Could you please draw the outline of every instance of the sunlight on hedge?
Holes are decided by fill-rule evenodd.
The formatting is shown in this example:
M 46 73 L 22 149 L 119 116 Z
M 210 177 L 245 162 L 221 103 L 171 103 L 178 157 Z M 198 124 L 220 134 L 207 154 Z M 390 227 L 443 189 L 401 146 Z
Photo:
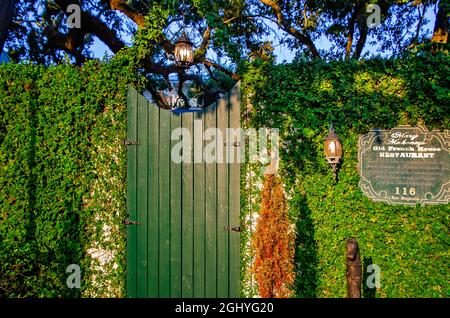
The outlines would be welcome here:
M 447 282 L 449 253 L 448 249 L 449 205 L 407 207 L 373 202 L 362 194 L 358 186 L 359 178 L 357 168 L 358 136 L 374 128 L 388 129 L 403 124 L 424 125 L 429 129 L 450 129 L 449 56 L 439 54 L 434 56 L 420 56 L 402 59 L 337 62 L 312 61 L 278 65 L 256 62 L 249 66 L 243 80 L 243 127 L 271 127 L 280 129 L 281 145 L 280 173 L 286 192 L 291 217 L 296 223 L 296 272 L 295 297 L 346 297 L 346 288 L 344 251 L 346 238 L 355 237 L 359 243 L 363 264 L 363 297 L 446 297 L 450 292 Z M 250 297 L 256 295 L 257 285 L 249 272 L 256 256 L 248 244 L 254 232 L 252 225 L 260 208 L 261 195 L 255 188 L 261 184 L 260 165 L 245 163 L 242 168 L 243 178 L 241 193 L 242 216 L 244 229 L 241 246 L 243 261 L 242 276 L 243 280 L 242 295 Z M 344 155 L 337 182 L 333 180 L 331 170 L 323 155 L 323 143 L 331 120 L 334 124 L 343 144 Z M 364 287 L 366 277 L 365 270 L 369 264 L 378 264 L 381 270 L 381 288 L 371 291 Z

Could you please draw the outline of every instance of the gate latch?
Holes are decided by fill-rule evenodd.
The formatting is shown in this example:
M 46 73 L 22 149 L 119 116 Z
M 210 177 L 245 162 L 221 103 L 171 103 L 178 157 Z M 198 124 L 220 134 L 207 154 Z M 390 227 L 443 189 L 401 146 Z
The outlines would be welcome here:
M 242 230 L 240 229 L 242 228 L 238 227 L 225 226 L 224 229 L 228 231 L 240 232 Z
M 125 225 L 141 225 L 141 222 L 137 221 L 124 220 L 123 223 Z
M 136 141 L 127 140 L 123 140 L 125 141 L 122 141 L 122 144 L 126 146 L 133 145 L 139 145 L 140 143 Z

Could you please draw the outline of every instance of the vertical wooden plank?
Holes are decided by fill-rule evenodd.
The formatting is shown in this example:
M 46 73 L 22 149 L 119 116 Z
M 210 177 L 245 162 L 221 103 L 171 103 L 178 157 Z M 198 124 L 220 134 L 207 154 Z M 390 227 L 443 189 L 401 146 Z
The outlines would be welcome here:
M 137 230 L 135 226 L 127 226 L 127 297 L 136 297 L 136 287 L 137 283 L 136 270 L 136 256 L 137 240 L 136 236 Z M 136 217 L 136 172 L 137 148 L 134 146 L 127 149 L 127 211 L 129 219 L 134 220 Z M 137 92 L 134 88 L 130 87 L 128 88 L 127 115 L 127 138 L 130 140 L 137 140 Z
M 182 164 L 174 162 L 171 156 L 170 165 L 170 282 L 171 290 L 170 297 L 179 298 L 182 296 L 181 291 L 181 258 L 182 236 L 182 204 L 181 200 L 182 190 Z M 181 115 L 172 113 L 171 116 L 171 133 L 173 133 L 176 129 L 181 128 Z M 180 142 L 181 138 L 177 140 L 171 140 L 171 149 Z
M 217 296 L 221 298 L 229 296 L 228 280 L 229 274 L 229 232 L 224 229 L 225 227 L 229 226 L 228 213 L 228 165 L 226 162 L 224 142 L 226 142 L 226 129 L 228 126 L 228 108 L 228 93 L 218 102 L 217 117 L 217 127 L 224 138 L 217 138 L 218 163 L 217 166 L 217 202 L 218 206 L 217 227 L 217 267 L 218 272 L 217 285 Z
M 138 96 L 137 111 L 138 120 L 137 129 L 137 138 L 139 145 L 133 147 L 137 147 L 137 212 L 137 221 L 141 222 L 141 225 L 130 225 L 137 228 L 137 297 L 148 297 L 147 274 L 148 273 L 147 242 L 147 172 L 148 138 L 147 137 L 148 118 L 147 101 L 140 95 Z
M 154 298 L 159 297 L 159 198 L 158 194 L 159 186 L 159 176 L 158 172 L 159 160 L 159 119 L 160 109 L 150 103 L 148 104 L 149 114 L 149 128 L 148 135 L 149 139 L 148 156 L 148 172 L 147 176 L 149 185 L 148 190 L 148 260 L 149 264 L 148 271 L 148 296 Z
M 193 217 L 194 225 L 194 266 L 193 270 L 194 282 L 194 297 L 205 298 L 205 168 L 203 158 L 203 112 L 194 113 L 194 132 L 193 137 L 194 159 L 194 184 L 193 188 L 194 200 L 194 213 Z
M 241 152 L 239 147 L 233 147 L 235 150 L 230 161 L 229 166 L 229 220 L 231 226 L 240 227 L 240 154 Z M 236 298 L 240 296 L 240 232 L 230 232 L 229 241 L 230 252 L 229 297 Z M 234 129 L 233 132 L 233 136 L 229 136 L 232 142 L 241 142 L 241 134 L 236 128 L 240 128 L 240 82 L 238 82 L 234 88 L 230 91 L 229 110 L 229 126 Z
M 193 297 L 193 217 L 193 154 L 192 147 L 183 147 L 183 152 L 188 162 L 183 162 L 182 168 L 183 172 L 182 183 L 182 233 L 183 237 L 182 242 L 182 297 L 187 298 Z M 183 136 L 183 140 L 188 139 L 190 140 L 184 145 L 186 145 L 192 141 L 193 127 L 193 113 L 182 113 L 182 122 L 183 128 L 186 128 L 190 135 L 188 136 Z
M 159 270 L 159 297 L 166 298 L 170 297 L 170 119 L 171 113 L 166 110 L 160 110 L 159 157 L 159 236 Z
M 206 241 L 205 250 L 205 296 L 208 298 L 212 298 L 217 297 L 217 190 L 217 174 L 216 153 L 215 149 L 217 141 L 217 137 L 213 135 L 209 135 L 210 128 L 216 129 L 216 119 L 217 103 L 213 106 L 208 107 L 204 116 L 205 140 L 205 178 L 206 182 L 205 197 L 205 222 L 206 230 L 205 237 Z M 210 144 L 215 146 L 213 148 L 209 148 Z

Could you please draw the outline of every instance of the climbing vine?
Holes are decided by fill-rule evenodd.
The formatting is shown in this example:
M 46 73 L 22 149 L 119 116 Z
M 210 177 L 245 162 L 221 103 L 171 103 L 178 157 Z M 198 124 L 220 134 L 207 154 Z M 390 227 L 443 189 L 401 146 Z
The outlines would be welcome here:
M 420 54 L 400 59 L 383 59 L 339 61 L 334 62 L 297 60 L 290 64 L 275 65 L 271 63 L 256 61 L 249 65 L 244 75 L 242 116 L 244 127 L 265 127 L 278 128 L 280 132 L 280 175 L 286 194 L 289 215 L 295 224 L 296 231 L 295 252 L 295 282 L 293 288 L 297 297 L 345 297 L 346 290 L 344 250 L 346 238 L 355 237 L 359 243 L 363 265 L 363 297 L 446 297 L 449 293 L 447 264 L 449 259 L 448 249 L 449 205 L 423 206 L 403 206 L 374 202 L 364 196 L 359 188 L 358 157 L 358 137 L 374 128 L 388 129 L 400 125 L 422 125 L 429 129 L 450 129 L 450 57 L 445 54 Z M 243 292 L 244 296 L 254 296 L 255 281 L 249 271 L 255 261 L 254 252 L 247 243 L 258 233 L 252 230 L 252 221 L 259 212 L 265 211 L 264 196 L 254 192 L 260 184 L 260 165 L 246 162 L 243 166 L 242 218 L 246 227 L 241 245 L 245 260 L 242 275 L 244 283 Z M 333 121 L 342 142 L 344 153 L 337 183 L 333 179 L 331 170 L 323 155 L 323 143 L 329 128 L 329 121 Z M 365 281 L 370 274 L 367 270 L 370 264 L 378 265 L 381 272 L 381 288 L 367 291 Z M 259 239 L 259 247 L 264 242 Z

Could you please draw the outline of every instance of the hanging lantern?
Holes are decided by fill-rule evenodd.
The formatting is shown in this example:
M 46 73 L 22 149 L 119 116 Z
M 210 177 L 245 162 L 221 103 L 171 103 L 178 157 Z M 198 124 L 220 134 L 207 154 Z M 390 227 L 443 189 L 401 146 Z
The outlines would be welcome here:
M 175 62 L 180 66 L 184 68 L 189 68 L 192 63 L 194 59 L 193 48 L 193 44 L 187 36 L 185 32 L 183 30 L 182 36 L 176 41 L 174 50 Z
M 334 130 L 333 124 L 331 122 L 330 130 L 328 135 L 325 140 L 324 147 L 325 156 L 328 162 L 332 166 L 333 172 L 333 176 L 336 181 L 337 178 L 337 166 L 339 163 L 342 156 L 342 146 L 340 141 L 337 135 Z

